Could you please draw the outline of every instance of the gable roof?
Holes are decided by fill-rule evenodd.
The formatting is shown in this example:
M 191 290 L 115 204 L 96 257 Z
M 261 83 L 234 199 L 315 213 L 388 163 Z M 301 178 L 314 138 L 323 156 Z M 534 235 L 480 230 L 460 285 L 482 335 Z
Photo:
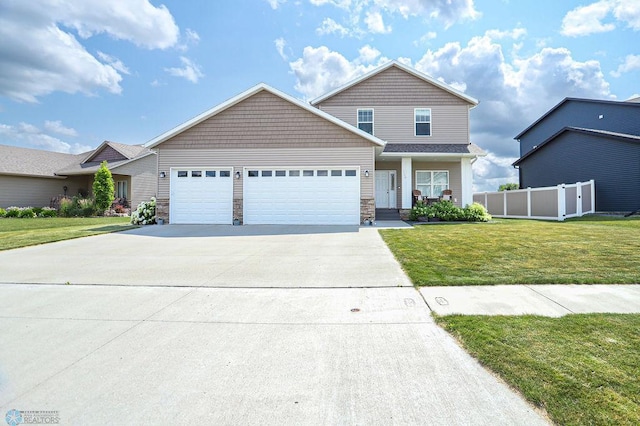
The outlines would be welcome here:
M 518 141 L 522 136 L 551 114 L 556 110 L 566 103 L 571 102 L 594 103 L 609 105 L 627 106 L 636 107 L 640 107 L 640 103 L 631 100 L 625 101 L 600 100 L 594 99 L 580 98 L 576 98 L 569 97 L 565 98 L 553 107 L 534 122 L 513 138 Z
M 36 177 L 59 178 L 55 174 L 57 170 L 68 166 L 74 163 L 78 163 L 88 154 L 70 154 L 27 148 L 3 145 L 0 145 L 0 174 Z
M 384 146 L 386 142 L 354 126 L 348 124 L 329 114 L 265 84 L 261 83 L 210 109 L 166 132 L 154 138 L 144 145 L 148 148 L 153 148 L 179 134 L 249 98 L 260 92 L 265 91 L 274 95 L 303 109 L 336 125 L 369 141 L 378 146 Z
M 608 131 L 575 127 L 567 126 L 562 129 L 535 147 L 513 163 L 512 166 L 517 166 L 525 159 L 537 152 L 546 145 L 554 141 L 557 137 L 566 132 L 574 132 L 605 137 L 611 139 L 615 139 L 640 144 L 640 136 L 627 134 Z
M 109 170 L 113 172 L 120 167 L 151 155 L 155 155 L 155 152 L 154 152 L 142 145 L 131 145 L 117 144 L 110 142 L 105 142 L 97 149 L 88 154 L 84 154 L 85 161 L 72 163 L 65 167 L 56 171 L 56 175 L 77 175 L 94 174 L 99 168 L 102 162 L 100 161 L 86 161 L 89 159 L 95 157 L 94 153 L 100 153 L 100 147 L 104 147 L 106 143 L 110 146 L 114 144 L 123 147 L 130 147 L 125 149 L 130 156 L 133 153 L 137 152 L 137 154 L 123 160 L 109 161 L 108 166 Z
M 112 148 L 122 155 L 127 159 L 131 159 L 136 157 L 146 150 L 145 145 L 130 145 L 109 141 L 105 141 L 96 148 L 96 149 L 90 152 L 86 159 L 81 162 L 84 163 L 89 162 L 102 152 L 102 151 L 108 147 Z
M 394 60 L 387 63 L 346 83 L 343 85 L 311 101 L 310 104 L 314 106 L 378 74 L 392 67 L 396 68 L 412 75 L 426 82 L 446 91 L 455 96 L 475 106 L 480 102 L 478 100 L 459 91 L 448 85 L 414 69 Z

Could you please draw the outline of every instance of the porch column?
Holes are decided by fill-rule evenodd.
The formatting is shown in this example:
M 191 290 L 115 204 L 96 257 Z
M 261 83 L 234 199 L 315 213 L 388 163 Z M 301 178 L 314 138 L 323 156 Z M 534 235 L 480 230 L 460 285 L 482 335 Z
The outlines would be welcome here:
M 401 163 L 402 189 L 402 209 L 411 209 L 412 205 L 413 188 L 412 181 L 412 159 L 409 157 L 403 157 Z
M 471 158 L 461 158 L 461 197 L 460 201 L 462 207 L 469 205 L 473 203 L 473 178 Z

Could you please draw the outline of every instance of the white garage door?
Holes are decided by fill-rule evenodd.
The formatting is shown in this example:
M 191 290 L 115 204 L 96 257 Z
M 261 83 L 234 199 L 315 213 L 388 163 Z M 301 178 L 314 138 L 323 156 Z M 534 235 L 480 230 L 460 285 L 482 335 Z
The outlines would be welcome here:
M 231 168 L 175 168 L 171 170 L 170 191 L 170 223 L 175 224 L 231 224 L 233 217 L 233 181 Z
M 243 180 L 244 205 L 244 224 L 360 224 L 360 170 L 355 167 L 347 168 L 307 167 L 305 168 L 245 168 Z

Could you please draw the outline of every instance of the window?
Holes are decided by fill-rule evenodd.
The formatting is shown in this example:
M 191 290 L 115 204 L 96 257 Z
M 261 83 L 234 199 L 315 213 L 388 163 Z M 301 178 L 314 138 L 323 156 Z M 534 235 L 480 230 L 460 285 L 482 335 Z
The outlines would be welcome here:
M 416 189 L 420 190 L 423 196 L 430 198 L 436 198 L 442 196 L 442 191 L 449 188 L 449 171 L 416 171 Z
M 307 177 L 314 176 L 314 170 L 303 170 L 303 176 Z
M 272 173 L 274 173 L 270 170 L 263 170 L 261 174 L 263 178 L 264 177 L 272 177 Z
M 192 171 L 191 174 L 192 177 L 202 177 L 202 171 Z
M 188 172 L 186 171 L 178 171 L 177 173 L 177 177 L 188 177 Z
M 248 173 L 248 177 L 258 177 L 259 175 L 258 171 L 256 170 L 249 170 Z
M 331 172 L 331 176 L 337 177 L 342 176 L 342 170 L 332 170 Z
M 346 170 L 345 172 L 345 176 L 350 177 L 356 176 L 356 170 Z
M 118 181 L 116 185 L 116 198 L 127 198 L 127 181 Z
M 318 170 L 317 172 L 317 176 L 321 177 L 328 176 L 328 170 Z
M 225 170 L 221 171 L 220 170 L 219 176 L 222 177 L 229 177 L 231 176 L 231 172 L 229 170 L 223 171 Z
M 216 177 L 216 171 L 212 171 L 208 170 L 209 171 L 205 171 L 205 177 Z
M 292 177 L 299 177 L 300 175 L 300 170 L 290 170 L 289 172 L 289 176 Z
M 431 108 L 417 108 L 414 110 L 415 114 L 415 136 L 431 136 Z
M 373 135 L 374 131 L 373 123 L 374 123 L 373 109 L 357 109 L 358 121 L 358 128 L 368 133 Z
M 286 171 L 284 170 L 276 170 L 275 175 L 277 177 L 285 177 L 286 175 Z

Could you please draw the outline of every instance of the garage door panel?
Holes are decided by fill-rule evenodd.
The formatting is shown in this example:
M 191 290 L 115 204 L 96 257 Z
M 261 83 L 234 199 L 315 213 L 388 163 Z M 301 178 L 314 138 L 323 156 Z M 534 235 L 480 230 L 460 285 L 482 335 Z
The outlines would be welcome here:
M 244 178 L 244 224 L 358 224 L 360 220 L 360 181 L 358 168 L 349 168 L 356 176 L 345 176 L 345 169 L 340 169 L 340 176 L 332 175 L 332 169 L 327 167 L 299 168 L 298 176 L 292 175 L 290 168 L 285 176 L 277 176 L 274 170 L 270 176 L 265 176 L 263 171 L 276 169 L 245 169 Z M 313 176 L 304 176 L 305 172 L 313 171 Z M 323 174 L 327 176 L 318 176 L 318 170 Z
M 233 181 L 231 177 L 231 168 L 190 168 L 172 169 L 170 187 L 170 222 L 176 224 L 231 224 L 233 214 Z M 228 172 L 226 176 L 221 176 L 221 171 Z

